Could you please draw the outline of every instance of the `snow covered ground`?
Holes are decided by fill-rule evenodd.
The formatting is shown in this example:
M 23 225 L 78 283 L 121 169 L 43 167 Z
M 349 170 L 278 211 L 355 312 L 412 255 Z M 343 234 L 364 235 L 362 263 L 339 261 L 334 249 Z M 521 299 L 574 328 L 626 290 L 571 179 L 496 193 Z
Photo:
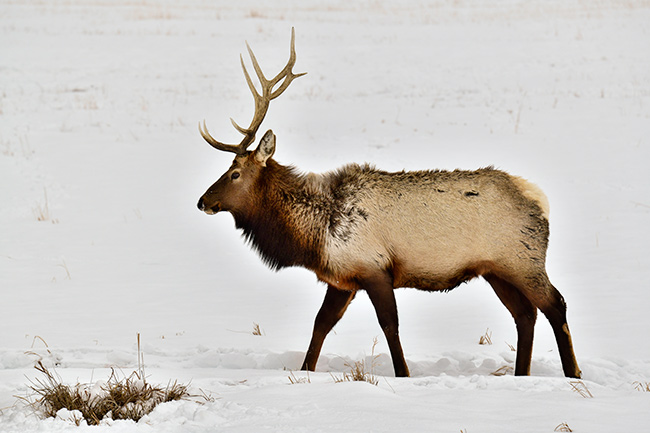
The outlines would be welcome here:
M 563 422 L 576 432 L 646 431 L 650 423 L 650 393 L 635 390 L 635 382 L 650 382 L 650 229 L 650 5 L 644 1 L 387 1 L 233 1 L 75 0 L 60 1 L 6 0 L 0 8 L 0 431 L 193 432 L 551 432 Z M 413 378 L 394 378 L 386 345 L 367 297 L 359 295 L 326 343 L 317 370 L 306 383 L 291 385 L 288 376 L 300 366 L 325 288 L 305 269 L 270 272 L 241 240 L 228 214 L 208 217 L 195 208 L 199 196 L 231 164 L 231 156 L 215 151 L 200 138 L 196 123 L 205 118 L 214 136 L 231 142 L 240 139 L 227 119 L 248 123 L 254 106 L 237 59 L 249 41 L 268 76 L 285 65 L 291 26 L 296 26 L 297 72 L 308 71 L 272 107 L 262 128 L 273 128 L 278 138 L 277 161 L 319 173 L 349 162 L 371 162 L 385 170 L 495 166 L 530 179 L 545 189 L 551 203 L 551 240 L 547 265 L 550 277 L 566 298 L 577 357 L 593 399 L 580 396 L 563 376 L 550 326 L 542 315 L 538 321 L 531 377 L 493 376 L 494 370 L 514 364 L 516 336 L 513 320 L 484 281 L 476 280 L 447 294 L 429 294 L 407 289 L 397 291 L 402 341 Z M 70 383 L 106 380 L 112 366 L 129 373 L 137 366 L 136 335 L 140 333 L 150 383 L 191 382 L 192 392 L 210 397 L 164 404 L 139 423 L 123 422 L 80 428 L 62 420 L 41 420 L 15 398 L 27 395 L 35 361 L 42 359 Z M 347 363 L 369 356 L 374 336 L 379 336 L 379 385 L 334 382 Z M 490 328 L 493 345 L 478 345 L 478 339 Z M 254 322 L 260 325 L 263 336 L 251 335 Z

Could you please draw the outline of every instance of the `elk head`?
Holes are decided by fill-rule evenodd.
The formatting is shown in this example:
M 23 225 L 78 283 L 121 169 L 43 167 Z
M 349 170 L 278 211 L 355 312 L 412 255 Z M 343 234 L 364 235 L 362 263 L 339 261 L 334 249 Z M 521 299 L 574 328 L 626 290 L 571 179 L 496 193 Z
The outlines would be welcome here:
M 242 128 L 231 117 L 231 122 L 237 131 L 244 135 L 240 143 L 236 145 L 222 143 L 213 138 L 209 133 L 204 120 L 203 125 L 199 124 L 199 130 L 203 138 L 213 147 L 218 150 L 235 153 L 235 158 L 229 170 L 224 173 L 218 181 L 212 185 L 200 199 L 198 203 L 198 208 L 206 213 L 211 215 L 223 211 L 235 211 L 239 209 L 245 209 L 253 199 L 251 195 L 251 189 L 262 172 L 268 159 L 272 157 L 275 151 L 275 136 L 271 130 L 267 131 L 254 151 L 247 151 L 248 147 L 253 143 L 256 134 L 268 110 L 271 101 L 281 95 L 295 78 L 305 75 L 305 73 L 294 74 L 292 70 L 296 60 L 295 45 L 295 32 L 292 27 L 289 60 L 285 67 L 274 77 L 270 80 L 265 77 L 250 46 L 246 43 L 253 67 L 261 85 L 261 94 L 257 91 L 245 66 L 242 55 L 240 58 L 243 71 L 249 88 L 254 97 L 255 111 L 253 118 L 248 128 Z

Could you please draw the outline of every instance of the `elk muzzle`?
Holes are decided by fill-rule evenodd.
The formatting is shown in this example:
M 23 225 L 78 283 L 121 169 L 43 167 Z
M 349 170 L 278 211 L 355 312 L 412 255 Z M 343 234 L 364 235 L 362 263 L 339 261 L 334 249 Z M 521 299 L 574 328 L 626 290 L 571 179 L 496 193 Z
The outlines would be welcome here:
M 218 202 L 211 206 L 207 206 L 205 202 L 204 197 L 201 197 L 199 200 L 197 205 L 198 209 L 204 212 L 209 215 L 213 215 L 221 211 L 221 207 L 219 203 Z

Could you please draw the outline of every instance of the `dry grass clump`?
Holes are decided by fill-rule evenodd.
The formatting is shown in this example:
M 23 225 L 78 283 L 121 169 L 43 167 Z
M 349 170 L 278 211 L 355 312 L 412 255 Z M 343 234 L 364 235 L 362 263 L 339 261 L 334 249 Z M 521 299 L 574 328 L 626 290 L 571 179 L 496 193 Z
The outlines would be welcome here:
M 346 366 L 351 369 L 349 373 L 345 372 L 339 377 L 333 376 L 335 382 L 338 383 L 343 382 L 360 381 L 364 381 L 369 383 L 373 385 L 378 385 L 378 381 L 377 377 L 373 374 L 373 364 L 370 365 L 371 371 L 366 371 L 366 365 L 365 360 L 361 360 L 351 364 L 346 363 Z
M 635 381 L 633 384 L 635 389 L 636 389 L 639 391 L 646 392 L 650 392 L 650 382 L 645 382 Z
M 116 420 L 132 420 L 137 421 L 152 411 L 158 404 L 181 399 L 188 397 L 188 385 L 183 385 L 176 382 L 171 383 L 165 388 L 149 384 L 138 372 L 134 372 L 130 375 L 120 379 L 114 369 L 106 383 L 99 385 L 80 384 L 68 385 L 62 383 L 60 377 L 38 361 L 35 367 L 44 377 L 33 380 L 30 387 L 36 396 L 25 400 L 45 417 L 56 417 L 58 412 L 63 409 L 70 411 L 78 411 L 79 417 L 74 416 L 73 421 L 78 425 L 84 421 L 90 425 L 97 425 L 105 418 Z
M 98 425 L 102 419 L 107 418 L 118 420 L 130 419 L 136 421 L 152 411 L 158 404 L 181 399 L 188 396 L 187 390 L 188 386 L 176 383 L 171 383 L 165 388 L 149 384 L 136 372 L 119 380 L 114 369 L 106 383 L 98 387 L 85 384 L 67 385 L 63 384 L 58 376 L 46 367 L 39 361 L 35 368 L 45 376 L 41 379 L 35 379 L 30 387 L 38 397 L 32 404 L 40 412 L 47 417 L 55 417 L 60 410 L 79 411 L 84 420 L 90 425 Z
M 554 432 L 573 432 L 573 431 L 566 423 L 562 423 L 555 427 Z
M 332 375 L 332 377 L 336 383 L 356 381 L 364 381 L 376 386 L 379 381 L 374 372 L 376 366 L 376 362 L 379 355 L 374 354 L 376 345 L 378 344 L 377 338 L 374 338 L 371 353 L 371 358 L 372 360 L 369 366 L 366 363 L 365 358 L 352 364 L 346 362 L 345 366 L 349 368 L 350 372 L 344 372 L 342 376 L 339 377 Z

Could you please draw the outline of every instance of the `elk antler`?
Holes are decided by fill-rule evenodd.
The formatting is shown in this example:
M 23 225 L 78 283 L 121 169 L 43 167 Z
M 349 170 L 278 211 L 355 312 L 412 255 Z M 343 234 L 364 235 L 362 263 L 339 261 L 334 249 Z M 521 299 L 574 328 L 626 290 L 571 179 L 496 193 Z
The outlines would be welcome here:
M 238 145 L 225 144 L 218 141 L 211 136 L 208 131 L 204 120 L 202 126 L 199 122 L 199 130 L 202 136 L 210 145 L 219 150 L 233 152 L 240 155 L 245 153 L 247 149 L 254 140 L 255 135 L 261 124 L 269 108 L 270 101 L 281 95 L 295 78 L 305 75 L 307 73 L 294 74 L 292 70 L 296 60 L 295 45 L 295 31 L 292 27 L 291 36 L 290 55 L 289 60 L 285 67 L 273 78 L 269 80 L 265 77 L 250 46 L 246 43 L 247 48 L 256 74 L 261 84 L 262 94 L 258 93 L 244 64 L 243 58 L 240 54 L 241 65 L 249 88 L 253 94 L 255 105 L 255 113 L 250 125 L 248 128 L 241 128 L 231 117 L 231 122 L 237 131 L 245 136 Z M 274 87 L 282 80 L 284 80 L 278 88 L 274 90 Z

